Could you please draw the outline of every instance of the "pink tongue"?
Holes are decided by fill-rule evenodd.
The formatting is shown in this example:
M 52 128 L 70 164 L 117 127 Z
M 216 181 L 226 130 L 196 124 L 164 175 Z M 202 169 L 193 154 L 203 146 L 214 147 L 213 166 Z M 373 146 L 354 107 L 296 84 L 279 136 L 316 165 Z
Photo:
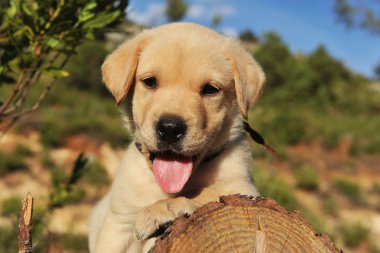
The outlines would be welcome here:
M 156 156 L 153 162 L 153 171 L 155 178 L 162 190 L 168 193 L 177 193 L 181 191 L 188 180 L 191 174 L 193 165 L 191 157 L 187 158 L 175 158 L 167 156 L 162 156 L 156 155 Z

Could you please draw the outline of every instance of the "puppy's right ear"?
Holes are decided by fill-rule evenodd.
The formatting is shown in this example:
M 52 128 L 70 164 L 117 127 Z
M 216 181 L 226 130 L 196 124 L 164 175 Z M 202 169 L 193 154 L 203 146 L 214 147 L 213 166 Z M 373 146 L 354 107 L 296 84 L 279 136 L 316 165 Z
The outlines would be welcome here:
M 108 56 L 102 66 L 102 73 L 103 81 L 112 94 L 115 98 L 118 106 L 122 102 L 127 95 L 130 88 L 134 80 L 135 75 L 139 57 L 143 49 L 146 44 L 148 39 L 147 32 L 143 32 L 131 40 L 129 40 L 120 46 L 112 53 Z

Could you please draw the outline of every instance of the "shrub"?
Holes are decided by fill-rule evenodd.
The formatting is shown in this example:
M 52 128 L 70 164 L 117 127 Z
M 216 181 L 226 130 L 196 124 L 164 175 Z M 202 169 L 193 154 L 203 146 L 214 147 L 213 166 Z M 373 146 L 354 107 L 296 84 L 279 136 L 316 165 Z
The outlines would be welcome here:
M 364 200 L 363 199 L 363 195 L 359 185 L 354 182 L 341 178 L 337 178 L 339 179 L 335 179 L 334 184 L 335 188 L 340 192 L 346 196 L 349 200 L 356 204 L 363 204 Z
M 87 242 L 87 235 L 81 234 L 77 234 L 67 233 L 65 234 L 60 234 L 58 237 L 58 242 L 61 247 L 72 252 L 79 252 L 77 253 L 84 252 L 82 253 L 88 252 L 88 244 L 83 242 Z
M 41 133 L 41 141 L 45 147 L 57 147 L 63 145 L 63 141 L 65 137 L 80 134 L 85 134 L 98 141 L 108 141 L 114 146 L 122 146 L 129 142 L 130 138 L 127 131 L 123 126 L 123 122 L 121 118 L 121 114 L 115 105 L 113 100 L 106 98 L 100 98 L 94 93 L 86 92 L 76 89 L 75 87 L 69 86 L 64 89 L 60 86 L 56 86 L 41 109 L 41 121 L 30 124 L 25 121 L 25 127 L 32 127 Z M 76 104 L 79 96 L 81 99 L 81 105 L 79 108 Z M 62 107 L 63 103 L 67 106 Z M 75 110 L 71 109 L 75 106 Z
M 0 238 L 1 252 L 4 253 L 13 253 L 17 250 L 18 246 L 18 240 L 17 235 L 18 231 L 17 230 L 17 226 L 12 226 L 14 227 L 0 227 Z
M 2 204 L 0 211 L 2 216 L 6 216 L 18 214 L 20 212 L 21 200 L 19 197 L 12 197 L 3 201 Z
M 28 167 L 27 166 L 25 162 L 25 157 L 16 154 L 7 154 L 0 152 L 0 176 L 2 176 L 14 171 L 26 169 Z
M 323 199 L 323 208 L 326 213 L 335 217 L 338 215 L 339 209 L 339 205 L 336 199 L 332 196 L 324 196 Z
M 86 170 L 83 176 L 83 179 L 87 182 L 91 184 L 99 186 L 104 185 L 108 185 L 110 182 L 110 180 L 107 173 L 105 169 L 99 162 L 95 161 L 91 163 Z
M 29 157 L 33 155 L 33 152 L 27 147 L 21 144 L 18 144 L 15 149 L 14 152 L 15 155 L 21 157 Z
M 297 208 L 297 201 L 295 196 L 294 191 L 291 186 L 290 186 L 285 182 L 271 174 L 263 171 L 264 168 L 254 169 L 254 177 L 257 189 L 261 194 L 262 196 L 272 198 L 278 202 L 278 203 L 286 208 L 291 211 Z
M 346 245 L 350 247 L 357 247 L 360 243 L 368 240 L 370 232 L 369 228 L 358 222 L 357 223 L 351 224 L 343 224 L 339 229 L 340 232 L 343 240 L 345 244 Z
M 302 166 L 296 169 L 295 174 L 297 182 L 297 186 L 300 188 L 313 191 L 318 189 L 318 175 L 315 169 L 313 168 L 309 165 L 302 165 Z
M 301 213 L 311 225 L 316 233 L 325 233 L 326 231 L 325 226 L 321 220 L 322 219 L 317 218 L 317 216 L 310 210 L 303 208 L 301 208 Z

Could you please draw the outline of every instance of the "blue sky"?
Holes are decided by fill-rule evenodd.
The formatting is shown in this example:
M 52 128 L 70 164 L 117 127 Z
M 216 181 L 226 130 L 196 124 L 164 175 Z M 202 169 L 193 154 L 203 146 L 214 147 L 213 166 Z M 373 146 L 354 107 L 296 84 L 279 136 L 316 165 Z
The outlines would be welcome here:
M 293 52 L 309 53 L 319 45 L 324 44 L 332 55 L 343 62 L 351 69 L 369 77 L 373 76 L 373 70 L 375 65 L 380 62 L 380 35 L 372 35 L 366 31 L 358 29 L 349 30 L 343 25 L 338 23 L 333 11 L 334 1 L 278 0 L 193 0 L 187 0 L 189 7 L 187 14 L 184 20 L 198 23 L 209 26 L 214 15 L 219 14 L 222 18 L 222 23 L 218 26 L 219 31 L 232 36 L 236 36 L 243 30 L 250 29 L 259 36 L 268 31 L 274 31 L 280 35 Z M 151 26 L 155 26 L 165 22 L 164 12 L 166 0 L 130 0 L 128 11 L 128 17 L 136 22 Z

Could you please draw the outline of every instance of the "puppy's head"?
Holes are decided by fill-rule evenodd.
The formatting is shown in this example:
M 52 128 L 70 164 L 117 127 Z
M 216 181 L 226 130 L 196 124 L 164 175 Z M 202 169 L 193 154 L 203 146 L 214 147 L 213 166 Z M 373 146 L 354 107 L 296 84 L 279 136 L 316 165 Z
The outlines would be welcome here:
M 145 31 L 123 44 L 107 58 L 102 67 L 103 79 L 119 105 L 125 99 L 128 119 L 135 134 L 136 142 L 140 144 L 147 150 L 153 165 L 153 171 L 158 183 L 164 191 L 173 193 L 181 191 L 191 174 L 193 168 L 197 167 L 205 157 L 215 154 L 240 134 L 243 118 L 247 118 L 248 111 L 261 91 L 265 77 L 263 71 L 253 59 L 235 40 L 223 36 L 207 28 L 198 25 L 186 23 L 176 23 Z

